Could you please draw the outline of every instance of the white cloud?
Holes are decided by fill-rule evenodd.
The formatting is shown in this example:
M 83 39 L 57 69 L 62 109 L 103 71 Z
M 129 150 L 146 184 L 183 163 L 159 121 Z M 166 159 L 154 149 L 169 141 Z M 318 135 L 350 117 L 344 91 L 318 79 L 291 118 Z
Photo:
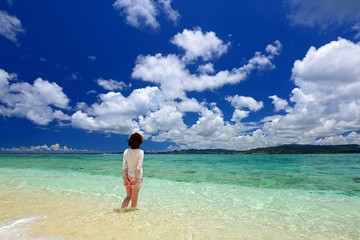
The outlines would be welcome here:
M 162 101 L 161 93 L 157 87 L 146 87 L 146 88 L 134 90 L 127 98 L 120 93 L 116 92 L 110 92 L 106 94 L 99 94 L 100 103 L 95 103 L 90 106 L 83 104 L 82 105 L 80 110 L 73 114 L 71 120 L 72 126 L 92 131 L 102 131 L 122 134 L 126 134 L 139 129 L 138 120 L 139 116 L 146 116 L 153 112 L 158 110 Z
M 294 104 L 293 108 L 289 109 L 289 113 L 284 116 L 280 116 L 265 124 L 263 129 L 265 133 L 276 137 L 276 142 L 281 143 L 291 142 L 306 143 L 315 143 L 317 139 L 338 139 L 338 136 L 351 131 L 356 131 L 360 129 L 360 67 L 360 45 L 344 39 L 338 39 L 337 41 L 333 41 L 317 49 L 312 47 L 303 59 L 295 62 L 292 72 L 292 78 L 297 86 L 292 92 L 291 100 Z
M 57 143 L 49 146 L 45 144 L 43 145 L 26 147 L 26 146 L 17 147 L 9 148 L 0 148 L 0 152 L 5 153 L 46 153 L 68 153 L 72 152 L 79 153 L 93 152 L 92 150 L 82 149 L 70 148 L 66 146 L 61 146 L 61 145 Z
M 273 69 L 272 59 L 281 51 L 281 43 L 277 41 L 265 47 L 267 54 L 258 52 L 242 66 L 229 70 L 215 71 L 213 63 L 208 62 L 197 67 L 180 55 L 170 54 L 165 56 L 159 53 L 154 55 L 138 56 L 132 75 L 133 78 L 152 83 L 157 86 L 135 89 L 128 97 L 116 92 L 110 92 L 106 94 L 100 94 L 98 103 L 90 105 L 83 103 L 78 103 L 78 111 L 72 115 L 71 123 L 73 127 L 81 128 L 91 131 L 98 131 L 122 134 L 128 134 L 134 131 L 140 132 L 154 141 L 170 141 L 179 146 L 184 146 L 200 148 L 215 147 L 234 148 L 234 145 L 228 145 L 228 140 L 253 130 L 255 125 L 245 126 L 239 122 L 249 115 L 251 111 L 258 111 L 263 107 L 263 103 L 257 101 L 250 97 L 236 96 L 241 100 L 237 101 L 234 96 L 234 106 L 250 109 L 247 111 L 235 109 L 232 124 L 226 121 L 221 110 L 214 103 L 200 102 L 194 98 L 188 98 L 187 94 L 192 91 L 202 92 L 208 90 L 219 88 L 227 84 L 235 84 L 246 79 L 254 70 Z M 185 124 L 184 119 L 189 112 L 199 114 L 198 120 L 192 124 Z M 215 34 L 201 33 L 201 36 L 216 36 Z M 214 48 L 210 47 L 211 55 L 217 52 Z M 196 73 L 191 73 L 190 69 L 197 69 Z M 227 45 L 222 43 L 213 46 L 223 46 Z M 202 53 L 196 57 L 202 57 Z M 242 148 L 242 144 L 236 147 Z
M 161 5 L 163 10 L 169 19 L 173 21 L 174 23 L 178 23 L 177 22 L 180 17 L 180 14 L 175 10 L 171 7 L 171 4 L 172 0 L 158 0 Z
M 211 31 L 204 34 L 200 28 L 197 28 L 193 30 L 184 29 L 182 33 L 176 34 L 171 41 L 172 43 L 185 50 L 185 54 L 183 58 L 186 61 L 191 61 L 196 59 L 201 58 L 207 61 L 220 56 L 227 52 L 230 43 L 225 44 L 222 40 L 217 37 L 215 33 Z
M 241 122 L 242 119 L 243 121 L 243 119 L 248 117 L 249 115 L 249 111 L 239 110 L 241 109 L 235 109 L 233 114 L 232 117 L 231 121 L 237 122 Z
M 148 27 L 152 29 L 159 29 L 160 25 L 156 17 L 163 11 L 167 17 L 171 20 L 176 23 L 180 16 L 178 12 L 171 8 L 171 0 L 156 0 L 158 1 L 152 0 L 116 0 L 113 6 L 115 9 L 119 10 L 122 14 L 126 16 L 126 22 L 130 25 L 137 28 L 144 28 Z
M 194 98 L 189 99 L 187 98 L 182 98 L 180 102 L 176 102 L 175 104 L 177 108 L 180 112 L 200 112 L 203 106 L 203 104 L 201 104 Z
M 328 92 L 332 94 L 327 96 L 330 98 L 335 98 L 334 94 L 344 97 L 349 94 L 359 96 L 360 93 L 357 88 L 359 84 L 360 76 L 360 68 L 358 67 L 360 62 L 360 43 L 356 44 L 345 39 L 340 39 L 333 41 L 323 46 L 318 49 L 311 47 L 302 61 L 298 60 L 294 63 L 294 67 L 292 71 L 292 78 L 295 82 L 295 84 L 301 88 L 302 92 L 306 93 L 311 92 L 316 95 L 320 95 L 324 98 Z M 330 100 L 327 97 L 326 100 Z
M 98 85 L 102 87 L 107 90 L 111 91 L 118 90 L 122 90 L 127 87 L 126 83 L 122 82 L 123 81 L 118 81 L 111 79 L 107 80 L 102 78 L 98 78 L 97 81 Z
M 263 102 L 259 102 L 254 99 L 255 98 L 249 97 L 236 95 L 234 96 L 229 96 L 225 98 L 235 109 L 231 119 L 231 121 L 240 123 L 243 119 L 248 117 L 251 111 L 259 111 L 259 110 L 263 108 Z M 243 108 L 247 108 L 249 111 L 243 110 Z
M 164 141 L 171 141 L 177 144 L 177 145 L 181 145 L 187 148 L 214 148 L 219 146 L 219 144 L 224 145 L 225 142 L 228 148 L 232 147 L 234 146 L 229 146 L 227 141 L 233 137 L 234 133 L 234 128 L 224 122 L 223 115 L 220 109 L 216 107 L 210 108 L 203 107 L 200 113 L 199 118 L 196 123 L 189 127 L 183 128 L 173 128 L 166 132 L 159 133 L 158 135 L 153 137 L 152 140 L 161 142 Z
M 259 108 L 258 102 L 250 97 L 242 102 L 240 97 L 231 97 L 227 99 L 235 108 L 232 118 L 233 123 L 226 122 L 221 111 L 218 107 L 207 108 L 203 104 L 198 121 L 194 124 L 183 129 L 172 129 L 152 137 L 154 141 L 173 141 L 176 145 L 171 148 L 230 148 L 245 149 L 295 143 L 300 144 L 360 144 L 359 130 L 360 126 L 360 68 L 360 43 L 356 43 L 343 39 L 337 39 L 317 49 L 311 47 L 303 59 L 294 63 L 292 78 L 296 86 L 293 90 L 290 97 L 293 107 L 289 107 L 287 101 L 274 95 L 270 97 L 278 110 L 286 110 L 286 114 L 269 116 L 252 125 L 245 124 L 241 122 L 252 110 Z M 249 111 L 245 111 L 240 108 L 248 108 Z
M 248 63 L 238 68 L 211 73 L 209 72 L 202 72 L 199 74 L 190 72 L 187 61 L 183 61 L 179 56 L 172 54 L 165 56 L 159 53 L 155 55 L 150 55 L 146 56 L 140 55 L 137 59 L 132 75 L 133 78 L 154 83 L 159 84 L 164 96 L 169 99 L 183 98 L 186 94 L 186 92 L 193 91 L 201 92 L 207 90 L 211 90 L 219 88 L 227 84 L 235 84 L 246 79 L 253 70 L 260 69 L 274 68 L 274 67 L 271 61 L 274 56 L 270 51 L 270 55 L 265 55 L 259 52 L 256 52 L 254 57 L 249 60 Z M 277 41 L 273 46 L 273 48 L 280 49 L 282 45 Z M 276 53 L 279 51 L 271 51 Z
M 186 125 L 183 122 L 183 117 L 182 113 L 178 111 L 176 107 L 172 105 L 168 105 L 161 107 L 157 112 L 152 112 L 145 117 L 140 117 L 139 124 L 141 128 L 145 133 L 153 135 L 162 132 L 170 131 L 172 129 L 186 129 Z
M 234 149 L 249 149 L 259 147 L 269 146 L 273 144 L 260 129 L 253 131 L 251 127 L 247 127 L 241 124 L 237 121 L 235 124 L 231 124 L 225 120 L 221 110 L 213 104 L 213 107 L 208 108 L 204 106 L 201 111 L 197 122 L 191 126 L 188 126 L 184 129 L 179 129 L 173 128 L 167 132 L 160 133 L 152 138 L 152 140 L 161 142 L 166 141 L 170 141 L 176 144 L 171 146 L 170 150 L 185 148 L 206 149 L 211 148 Z M 251 130 L 249 134 L 247 132 Z
M 263 102 L 259 101 L 261 102 L 256 101 L 255 99 L 251 97 L 241 96 L 236 95 L 234 96 L 230 96 L 225 99 L 229 102 L 230 102 L 233 107 L 237 109 L 247 108 L 252 111 L 257 111 L 263 108 Z
M 175 55 L 162 56 L 161 54 L 157 54 L 154 56 L 149 55 L 147 56 L 139 56 L 136 61 L 136 65 L 133 70 L 132 77 L 146 81 L 152 82 L 160 85 L 160 87 L 163 93 L 167 98 L 172 99 L 185 96 L 182 82 L 187 78 L 189 74 L 184 63 Z
M 277 95 L 272 95 L 274 96 L 269 96 L 269 98 L 273 100 L 272 102 L 274 105 L 276 113 L 277 112 L 283 110 L 287 110 L 288 108 L 288 102 L 284 99 L 279 98 Z
M 197 70 L 198 70 L 199 73 L 204 74 L 211 74 L 215 72 L 214 67 L 215 66 L 211 63 L 207 63 L 203 65 L 201 65 L 199 66 Z
M 15 80 L 15 75 L 11 75 L 0 68 L 0 115 L 7 117 L 24 117 L 39 125 L 45 125 L 54 120 L 67 120 L 70 118 L 60 110 L 53 109 L 54 107 L 65 110 L 69 110 L 69 105 L 68 107 L 69 100 L 62 91 L 62 88 L 55 83 L 51 83 L 46 80 L 39 78 L 35 80 L 33 85 L 25 82 L 21 82 L 11 83 Z
M 0 10 L 0 35 L 2 35 L 13 42 L 17 44 L 18 43 L 17 36 L 20 34 L 25 32 L 25 31 L 22 26 L 21 22 L 16 16 L 12 16 L 3 11 Z
M 360 134 L 357 133 L 353 131 L 353 132 L 350 133 L 346 135 L 342 135 L 332 136 L 327 137 L 316 140 L 316 142 L 314 143 L 321 145 L 335 145 L 342 144 L 340 145 L 353 144 L 360 144 Z
M 275 56 L 279 55 L 281 50 L 282 50 L 282 45 L 280 41 L 278 40 L 277 40 L 272 44 L 267 45 L 266 50 L 265 48 L 266 52 L 267 52 L 272 55 Z
M 285 4 L 289 7 L 290 12 L 288 16 L 292 23 L 296 25 L 306 26 L 311 27 L 319 27 L 323 29 L 327 28 L 332 25 L 336 26 L 349 24 L 352 25 L 357 22 L 360 22 L 360 1 L 356 0 L 344 0 L 340 1 L 336 0 L 284 0 Z
M 199 137 L 208 138 L 214 137 L 214 139 L 217 139 L 226 133 L 224 132 L 217 131 L 219 128 L 219 126 L 225 126 L 222 112 L 219 108 L 215 107 L 213 109 L 209 109 L 205 108 L 201 111 L 201 115 L 196 123 L 190 127 L 188 131 L 192 133 L 192 135 L 198 135 Z M 220 128 L 223 129 L 223 127 Z
M 151 0 L 117 0 L 113 5 L 116 9 L 122 12 L 126 16 L 126 20 L 128 24 L 137 28 L 142 28 L 143 26 L 148 27 L 155 29 L 159 28 L 159 24 L 155 17 L 159 14 L 158 13 L 154 4 Z

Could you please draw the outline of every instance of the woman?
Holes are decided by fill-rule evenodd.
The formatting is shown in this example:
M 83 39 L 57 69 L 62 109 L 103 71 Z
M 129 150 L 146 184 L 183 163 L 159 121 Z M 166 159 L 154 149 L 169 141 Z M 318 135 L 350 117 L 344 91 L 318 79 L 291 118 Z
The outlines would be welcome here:
M 138 133 L 134 133 L 129 137 L 128 144 L 129 148 L 124 151 L 123 156 L 122 171 L 123 169 L 123 185 L 125 185 L 127 197 L 122 201 L 121 211 L 125 211 L 130 201 L 131 201 L 131 206 L 130 210 L 137 210 L 137 204 L 140 188 L 142 187 L 143 179 L 142 177 L 143 173 L 142 167 L 144 155 L 144 151 L 139 148 L 142 142 L 142 136 Z

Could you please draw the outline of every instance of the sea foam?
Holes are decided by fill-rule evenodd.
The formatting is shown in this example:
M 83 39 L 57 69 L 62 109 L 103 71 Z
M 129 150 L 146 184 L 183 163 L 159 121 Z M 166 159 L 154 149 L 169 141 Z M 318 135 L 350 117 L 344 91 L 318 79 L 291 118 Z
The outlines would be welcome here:
M 21 218 L 13 219 L 11 219 L 4 223 L 0 225 L 0 239 L 5 239 L 12 240 L 10 239 L 23 240 L 54 240 L 59 238 L 30 238 L 28 232 L 31 228 L 32 224 L 33 224 L 37 221 L 47 216 L 43 215 L 31 215 L 29 216 L 25 216 Z

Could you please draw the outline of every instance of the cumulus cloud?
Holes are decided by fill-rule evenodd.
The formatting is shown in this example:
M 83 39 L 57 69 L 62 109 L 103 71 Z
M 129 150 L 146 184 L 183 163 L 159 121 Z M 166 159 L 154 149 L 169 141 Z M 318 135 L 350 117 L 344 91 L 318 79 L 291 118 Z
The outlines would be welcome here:
M 16 75 L 8 73 L 2 69 L 0 69 L 0 115 L 7 117 L 24 117 L 39 125 L 45 125 L 54 120 L 67 120 L 70 118 L 61 110 L 69 110 L 69 100 L 62 90 L 62 88 L 55 83 L 51 83 L 48 81 L 41 78 L 37 78 L 32 85 L 26 82 L 12 82 L 16 80 Z
M 102 78 L 100 78 L 96 80 L 99 86 L 100 86 L 107 90 L 111 91 L 118 90 L 122 90 L 127 87 L 127 84 L 121 81 L 117 81 L 112 79 L 107 80 Z
M 133 78 L 154 83 L 160 85 L 161 90 L 165 93 L 168 98 L 173 98 L 184 97 L 185 93 L 182 85 L 183 79 L 185 80 L 189 74 L 185 64 L 180 60 L 178 56 L 171 54 L 164 56 L 159 53 L 154 56 L 150 55 L 146 56 L 138 56 L 132 75 Z
M 186 129 L 186 125 L 183 122 L 183 114 L 173 105 L 168 105 L 161 107 L 158 111 L 152 112 L 146 117 L 141 116 L 139 120 L 139 124 L 144 132 L 152 135 L 157 134 L 160 132 L 166 132 L 172 129 Z
M 275 108 L 276 113 L 277 112 L 283 110 L 287 110 L 288 108 L 288 102 L 284 99 L 279 98 L 277 95 L 272 95 L 274 96 L 269 96 L 269 98 L 273 100 L 272 102 Z
M 236 95 L 234 96 L 229 96 L 225 98 L 235 109 L 233 114 L 232 117 L 231 121 L 237 122 L 241 122 L 243 119 L 248 117 L 250 112 L 253 111 L 258 111 L 263 108 L 263 102 L 259 102 L 254 99 L 255 98 L 249 97 Z M 250 111 L 243 110 L 243 108 L 246 108 Z
M 360 144 L 359 132 L 360 126 L 360 68 L 360 44 L 343 39 L 338 39 L 318 48 L 311 47 L 304 58 L 295 62 L 292 71 L 292 79 L 296 86 L 291 93 L 290 98 L 293 108 L 289 106 L 288 101 L 280 98 L 275 95 L 270 97 L 273 101 L 276 110 L 285 110 L 287 114 L 268 116 L 255 124 L 247 124 L 242 121 L 253 111 L 259 108 L 260 104 L 253 98 L 247 98 L 246 101 L 238 96 L 226 98 L 235 109 L 230 123 L 225 120 L 221 110 L 216 107 L 207 109 L 204 104 L 199 114 L 199 120 L 194 124 L 183 129 L 172 129 L 152 137 L 154 141 L 171 141 L 177 144 L 171 148 L 231 148 L 246 149 L 286 144 Z M 232 147 L 228 146 L 227 142 L 232 142 Z
M 211 90 L 219 88 L 227 84 L 235 84 L 246 79 L 253 70 L 260 69 L 272 68 L 273 64 L 271 63 L 272 55 L 267 56 L 257 52 L 254 57 L 250 59 L 248 63 L 243 66 L 230 70 L 224 70 L 211 74 L 207 72 L 203 72 L 199 74 L 190 72 L 185 62 L 183 62 L 179 56 L 171 54 L 164 56 L 160 54 L 144 56 L 140 56 L 137 58 L 136 65 L 132 74 L 133 78 L 155 83 L 160 85 L 161 90 L 163 91 L 167 98 L 180 98 L 185 96 L 185 92 L 192 91 L 201 92 L 207 90 Z
M 84 103 L 82 105 L 82 109 L 73 114 L 71 118 L 71 122 L 72 126 L 92 131 L 99 131 L 122 134 L 127 134 L 134 131 L 139 131 L 138 116 L 148 116 L 150 113 L 159 109 L 159 105 L 162 101 L 160 92 L 157 87 L 147 87 L 140 89 L 135 89 L 127 98 L 118 92 L 110 92 L 106 94 L 100 94 L 99 97 L 100 103 L 95 103 L 90 106 Z
M 196 59 L 201 58 L 206 61 L 213 59 L 214 57 L 218 57 L 222 55 L 227 52 L 230 43 L 225 43 L 217 37 L 215 33 L 211 31 L 204 33 L 199 27 L 193 30 L 184 29 L 182 33 L 176 34 L 170 42 L 185 50 L 185 54 L 183 58 L 186 61 L 191 61 Z
M 250 97 L 234 96 L 229 101 L 233 104 L 235 109 L 232 123 L 225 120 L 222 112 L 215 103 L 204 101 L 199 103 L 198 99 L 188 97 L 188 93 L 194 91 L 200 92 L 220 88 L 227 84 L 236 84 L 244 80 L 255 70 L 274 69 L 273 58 L 280 53 L 281 43 L 277 41 L 266 46 L 265 53 L 258 52 L 242 66 L 229 70 L 215 71 L 214 65 L 211 61 L 214 57 L 218 58 L 227 51 L 227 44 L 218 38 L 215 33 L 207 33 L 197 29 L 184 31 L 178 35 L 183 37 L 185 32 L 191 36 L 198 36 L 217 43 L 209 45 L 195 54 L 194 49 L 203 43 L 195 37 L 192 44 L 190 38 L 178 45 L 186 51 L 183 55 L 169 54 L 164 56 L 160 53 L 145 56 L 141 55 L 136 60 L 132 75 L 133 78 L 154 84 L 145 88 L 135 89 L 130 95 L 126 96 L 118 92 L 112 91 L 105 94 L 100 94 L 98 102 L 90 105 L 83 103 L 78 103 L 78 109 L 71 117 L 71 126 L 92 131 L 98 131 L 125 134 L 135 131 L 141 132 L 146 138 L 150 138 L 154 141 L 170 141 L 179 146 L 185 146 L 201 148 L 222 146 L 226 147 L 222 142 L 240 135 L 244 133 L 248 134 L 255 127 L 243 125 L 240 121 L 252 112 L 260 110 L 264 104 Z M 198 120 L 190 124 L 183 122 L 188 112 L 198 114 Z M 197 58 L 207 59 L 206 63 L 201 62 L 197 68 L 195 62 L 190 62 L 189 52 Z M 193 73 L 191 69 L 197 70 Z
M 222 112 L 219 108 L 215 106 L 208 108 L 204 106 L 201 110 L 199 118 L 196 123 L 191 126 L 187 126 L 182 128 L 173 128 L 168 131 L 160 133 L 152 138 L 152 140 L 161 142 L 164 141 L 170 141 L 176 143 L 180 146 L 183 146 L 187 148 L 213 148 L 217 147 L 224 142 L 233 137 L 235 132 L 233 127 L 225 123 Z
M 348 134 L 331 136 L 323 138 L 318 139 L 315 143 L 319 145 L 336 145 L 341 144 L 339 145 L 354 144 L 359 144 L 360 142 L 360 134 L 357 133 L 353 131 L 352 132 Z
M 251 97 L 241 96 L 236 95 L 234 96 L 230 96 L 225 99 L 230 102 L 232 106 L 238 109 L 247 108 L 252 111 L 257 111 L 263 108 L 263 102 L 259 101 L 261 102 L 256 101 L 255 99 Z
M 189 69 L 189 64 L 187 55 L 191 52 L 191 56 L 210 58 L 214 53 L 218 54 L 225 45 L 218 38 L 214 38 L 216 34 L 205 33 L 201 33 L 199 29 L 195 30 L 184 30 L 179 36 L 183 36 L 184 32 L 192 36 L 211 36 L 210 39 L 216 39 L 217 44 L 211 44 L 204 48 L 200 47 L 205 43 L 198 41 L 198 37 L 186 39 L 186 44 L 179 45 L 187 49 L 184 56 L 172 54 L 164 56 L 160 53 L 146 56 L 140 55 L 137 59 L 132 75 L 133 78 L 158 84 L 163 93 L 165 98 L 170 99 L 182 98 L 186 96 L 186 92 L 194 91 L 201 92 L 207 90 L 211 90 L 219 88 L 227 84 L 235 84 L 246 79 L 252 71 L 257 70 L 270 69 L 275 68 L 271 61 L 279 52 L 282 46 L 278 41 L 267 46 L 267 55 L 257 51 L 254 56 L 244 65 L 234 69 L 215 72 L 212 63 L 200 66 L 201 71 L 192 74 Z M 201 49 L 198 51 L 193 49 Z
M 211 74 L 215 72 L 214 67 L 215 66 L 211 63 L 207 63 L 203 65 L 201 65 L 199 66 L 197 70 L 198 70 L 199 73 L 204 74 Z
M 232 117 L 231 121 L 237 122 L 241 122 L 243 119 L 248 117 L 249 115 L 249 111 L 242 110 L 238 109 L 235 109 L 233 114 Z
M 25 32 L 25 30 L 22 26 L 21 22 L 16 16 L 12 16 L 7 13 L 7 12 L 0 10 L 0 35 L 1 35 L 8 39 L 17 44 L 18 42 L 18 38 L 17 40 L 18 35 Z
M 289 109 L 289 113 L 283 116 L 278 116 L 265 124 L 263 130 L 267 135 L 276 136 L 276 142 L 281 142 L 283 143 L 295 141 L 299 143 L 315 143 L 317 139 L 339 139 L 339 136 L 347 132 L 356 131 L 360 128 L 360 68 L 360 44 L 343 39 L 338 39 L 318 48 L 311 47 L 304 58 L 295 62 L 292 71 L 292 78 L 297 87 L 292 90 L 291 100 L 295 106 Z
M 113 7 L 121 12 L 126 18 L 126 22 L 130 25 L 137 28 L 144 28 L 159 29 L 160 25 L 157 18 L 160 13 L 164 13 L 169 19 L 176 23 L 180 16 L 178 12 L 171 7 L 171 0 L 116 0 Z
M 169 131 L 160 133 L 157 135 L 152 137 L 152 140 L 161 142 L 166 141 L 170 141 L 176 143 L 176 145 L 170 145 L 169 150 L 185 148 L 191 148 L 202 149 L 211 148 L 234 149 L 249 149 L 259 147 L 269 146 L 273 144 L 260 129 L 254 130 L 254 127 L 244 125 L 239 122 L 230 123 L 225 120 L 222 111 L 214 104 L 211 106 L 204 106 L 199 114 L 199 118 L 196 123 L 183 129 L 177 129 L 173 128 Z
M 352 25 L 360 22 L 360 1 L 356 0 L 345 0 L 341 1 L 335 0 L 284 0 L 285 4 L 288 6 L 289 10 L 288 18 L 291 20 L 292 24 L 303 26 L 312 27 L 319 27 L 323 29 L 327 28 L 330 26 L 348 25 Z
M 61 146 L 61 145 L 57 143 L 49 146 L 45 144 L 44 145 L 34 146 L 27 147 L 27 146 L 16 147 L 8 148 L 3 148 L 5 147 L 0 148 L 0 152 L 5 153 L 84 153 L 93 152 L 92 150 L 82 149 L 70 148 L 66 146 Z
M 184 98 L 179 102 L 175 102 L 175 104 L 177 108 L 180 112 L 200 112 L 204 104 L 205 103 L 200 103 L 194 98 L 188 99 L 190 98 Z

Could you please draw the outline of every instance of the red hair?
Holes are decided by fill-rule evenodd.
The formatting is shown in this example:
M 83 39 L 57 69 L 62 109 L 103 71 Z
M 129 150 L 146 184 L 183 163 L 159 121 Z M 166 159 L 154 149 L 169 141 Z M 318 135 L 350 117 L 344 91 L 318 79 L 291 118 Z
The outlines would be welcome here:
M 128 140 L 128 147 L 129 145 L 132 149 L 136 149 L 139 148 L 143 140 L 142 136 L 138 133 L 133 133 L 135 134 L 132 134 Z

